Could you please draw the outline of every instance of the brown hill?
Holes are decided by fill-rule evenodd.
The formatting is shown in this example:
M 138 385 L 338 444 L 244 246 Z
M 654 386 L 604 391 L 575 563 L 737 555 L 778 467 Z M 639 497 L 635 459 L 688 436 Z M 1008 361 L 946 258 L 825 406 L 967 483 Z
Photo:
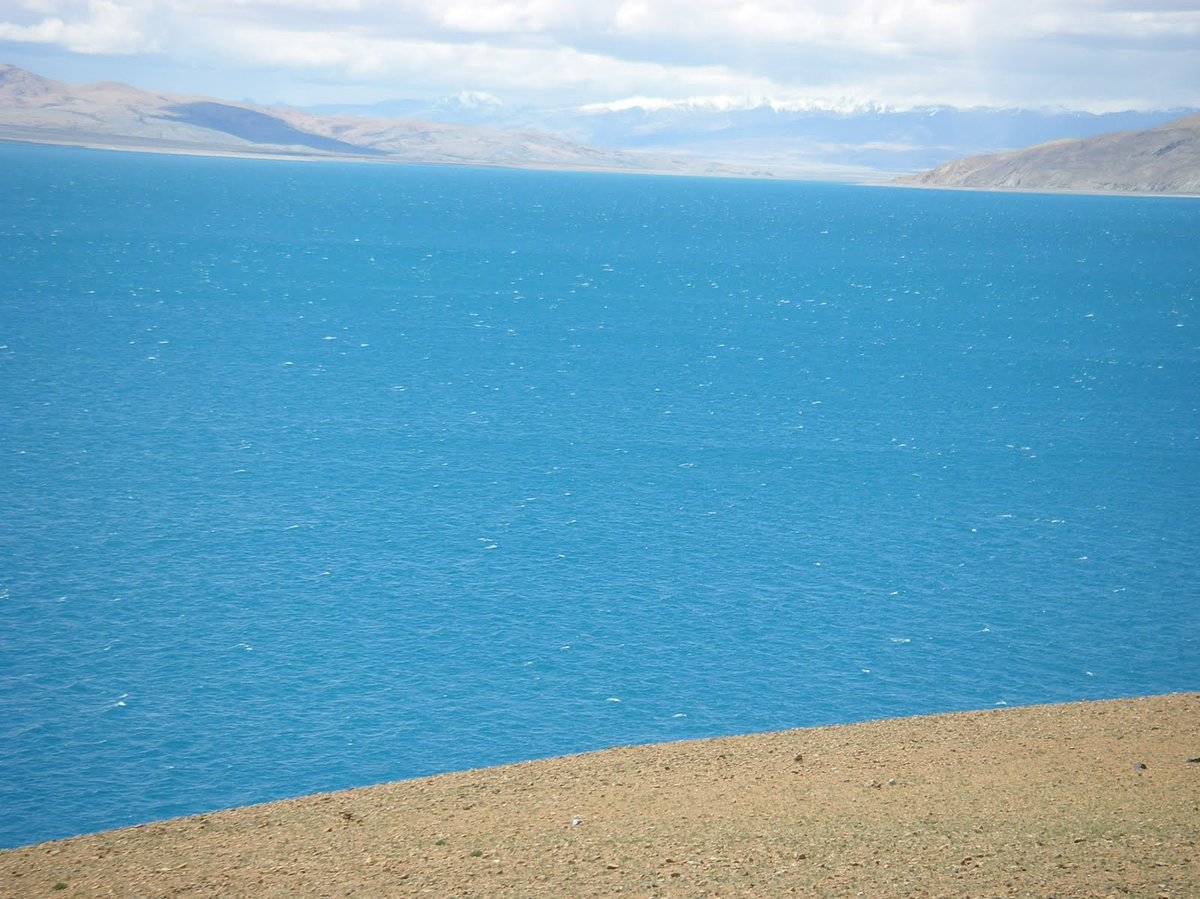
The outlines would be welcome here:
M 1020 151 L 971 157 L 950 162 L 925 173 L 898 179 L 897 183 L 922 186 L 1037 191 L 1093 192 L 1130 192 L 1191 195 L 1200 193 L 1200 116 L 1190 116 L 1146 131 L 1117 133 L 1088 139 L 1056 141 Z
M 626 895 L 668 897 L 763 896 L 1007 897 L 1196 897 L 1200 889 L 1200 693 L 1122 701 L 1011 709 L 625 749 L 436 777 L 159 823 L 0 853 L 0 896 L 279 897 L 358 896 L 556 897 Z

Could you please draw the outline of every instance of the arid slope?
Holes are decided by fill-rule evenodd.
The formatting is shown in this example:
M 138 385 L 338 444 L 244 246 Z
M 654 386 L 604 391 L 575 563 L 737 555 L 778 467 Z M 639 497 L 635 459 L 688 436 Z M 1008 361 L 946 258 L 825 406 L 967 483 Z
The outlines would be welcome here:
M 880 722 L 699 742 L 630 748 L 424 779 L 177 820 L 0 853 L 0 894 L 7 896 L 455 896 L 466 897 L 601 896 L 893 896 L 1196 897 L 1200 884 L 1200 693 L 1135 700 L 1015 709 Z
M 1057 141 L 1014 152 L 971 157 L 950 162 L 922 174 L 902 177 L 896 183 L 935 187 L 1103 193 L 1200 194 L 1200 116 L 1189 116 L 1147 131 L 1117 133 L 1081 140 Z

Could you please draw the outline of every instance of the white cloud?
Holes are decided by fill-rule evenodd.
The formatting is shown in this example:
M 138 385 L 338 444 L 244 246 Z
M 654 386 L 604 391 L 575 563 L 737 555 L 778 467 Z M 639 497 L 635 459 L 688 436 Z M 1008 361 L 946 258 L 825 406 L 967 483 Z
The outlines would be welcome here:
M 670 90 L 683 83 L 698 91 L 715 91 L 733 82 L 763 90 L 771 86 L 760 79 L 744 78 L 721 67 L 698 66 L 682 68 L 647 62 L 631 61 L 557 45 L 540 47 L 497 45 L 480 41 L 454 42 L 375 37 L 350 31 L 321 33 L 285 32 L 247 27 L 227 36 L 218 52 L 236 59 L 253 58 L 258 65 L 289 68 L 298 72 L 317 69 L 332 70 L 347 78 L 372 79 L 391 84 L 391 95 L 416 87 L 456 93 L 494 84 L 505 93 L 589 93 L 601 84 L 621 95 L 648 86 L 658 90 Z
M 50 0 L 22 3 L 26 11 L 43 14 L 44 18 L 29 24 L 0 22 L 0 40 L 27 43 L 58 44 L 73 52 L 84 54 L 129 54 L 154 51 L 157 44 L 143 32 L 143 12 L 137 5 L 117 3 L 112 0 L 90 0 L 85 4 L 57 4 Z
M 474 33 L 545 33 L 572 26 L 576 11 L 571 5 L 551 0 L 527 0 L 520 2 L 504 0 L 451 0 L 435 7 L 437 22 L 447 30 Z
M 273 70 L 285 71 L 296 86 L 291 101 L 302 102 L 303 84 L 340 84 L 357 93 L 386 97 L 487 91 L 505 100 L 599 103 L 671 102 L 809 104 L 910 104 L 914 101 L 989 104 L 1059 104 L 1098 108 L 1118 103 L 1147 106 L 1200 105 L 1200 4 L 1157 0 L 671 0 L 34 0 L 0 0 L 0 41 L 54 43 L 78 54 L 131 54 L 153 52 L 194 69 L 245 71 L 248 85 Z

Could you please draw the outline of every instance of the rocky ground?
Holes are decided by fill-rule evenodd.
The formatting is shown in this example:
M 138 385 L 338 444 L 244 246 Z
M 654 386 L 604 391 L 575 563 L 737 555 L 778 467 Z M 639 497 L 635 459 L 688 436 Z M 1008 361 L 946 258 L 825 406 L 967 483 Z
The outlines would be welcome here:
M 1200 693 L 1143 699 L 1006 710 L 889 721 L 699 742 L 632 748 L 457 774 L 229 811 L 0 852 L 0 896 L 238 897 L 243 896 L 485 897 L 584 896 L 877 896 L 1200 897 Z

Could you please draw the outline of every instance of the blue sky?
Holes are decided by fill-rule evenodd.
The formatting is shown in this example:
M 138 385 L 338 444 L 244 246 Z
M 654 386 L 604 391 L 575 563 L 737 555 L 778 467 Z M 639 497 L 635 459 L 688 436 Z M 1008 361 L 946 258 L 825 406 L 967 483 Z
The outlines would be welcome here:
M 304 105 L 466 95 L 482 101 L 553 106 L 739 107 L 769 103 L 786 108 L 843 108 L 875 104 L 901 108 L 926 104 L 1057 107 L 1095 111 L 1200 108 L 1200 3 L 1132 0 L 761 0 L 739 3 L 708 0 L 170 0 L 0 0 L 0 59 L 66 81 L 120 80 L 148 89 Z

